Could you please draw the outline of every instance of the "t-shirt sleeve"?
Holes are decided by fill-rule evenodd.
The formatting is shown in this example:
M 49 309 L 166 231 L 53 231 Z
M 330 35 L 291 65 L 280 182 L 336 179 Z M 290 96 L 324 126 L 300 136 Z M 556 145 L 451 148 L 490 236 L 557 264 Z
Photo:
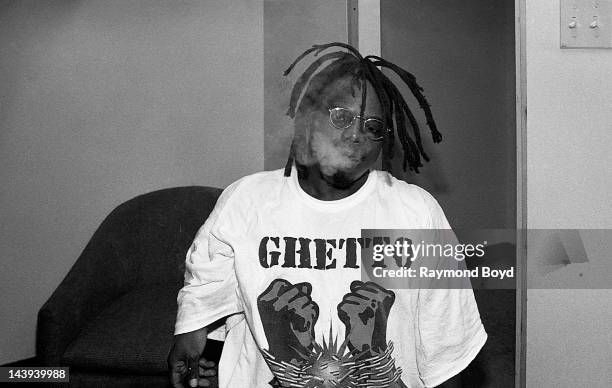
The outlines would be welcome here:
M 480 316 L 473 292 L 469 284 L 469 279 L 464 279 L 468 284 L 467 288 L 454 289 L 450 288 L 440 288 L 440 282 L 435 286 L 422 288 L 418 291 L 417 306 L 417 312 L 415 321 L 416 355 L 418 371 L 423 384 L 427 387 L 435 387 L 456 375 L 468 366 L 478 353 L 486 341 L 487 335 L 481 322 Z M 436 243 L 448 244 L 456 244 L 457 240 L 441 208 L 436 200 L 429 195 L 426 202 L 431 214 L 431 221 L 430 228 L 441 232 L 433 232 L 437 239 Z M 437 268 L 455 269 L 463 266 L 452 257 L 440 257 L 438 263 L 433 264 Z
M 196 330 L 208 325 L 220 319 L 243 311 L 242 305 L 237 292 L 238 285 L 234 269 L 234 251 L 229 235 L 236 226 L 234 221 L 235 201 L 231 200 L 237 184 L 232 184 L 221 195 L 209 217 L 199 230 L 186 255 L 186 267 L 184 277 L 184 285 L 177 296 L 178 308 L 175 326 L 175 334 L 180 334 Z

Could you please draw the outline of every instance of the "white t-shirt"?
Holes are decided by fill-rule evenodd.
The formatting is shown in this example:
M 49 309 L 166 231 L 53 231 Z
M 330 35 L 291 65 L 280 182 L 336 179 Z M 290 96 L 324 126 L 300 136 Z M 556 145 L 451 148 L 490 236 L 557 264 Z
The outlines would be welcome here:
M 339 387 L 366 386 L 386 386 L 397 374 L 408 387 L 436 386 L 462 371 L 477 355 L 487 338 L 471 289 L 389 289 L 361 281 L 360 258 L 355 256 L 355 239 L 360 237 L 362 229 L 451 229 L 436 199 L 419 187 L 396 179 L 386 172 L 371 170 L 365 183 L 357 192 L 341 200 L 323 201 L 313 198 L 301 189 L 295 168 L 290 177 L 285 177 L 282 170 L 257 173 L 241 179 L 224 190 L 209 218 L 198 232 L 186 258 L 185 284 L 178 297 L 178 310 L 175 335 L 196 330 L 228 316 L 225 326 L 208 334 L 210 338 L 226 340 L 219 365 L 219 387 L 254 387 L 289 386 L 302 387 L 309 380 L 313 387 L 327 387 L 322 383 L 326 378 L 339 382 Z

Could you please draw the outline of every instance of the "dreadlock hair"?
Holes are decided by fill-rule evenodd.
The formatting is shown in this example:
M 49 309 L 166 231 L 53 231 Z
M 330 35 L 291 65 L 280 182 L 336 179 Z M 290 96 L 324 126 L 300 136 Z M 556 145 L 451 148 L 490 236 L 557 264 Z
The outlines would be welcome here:
M 403 161 L 402 166 L 404 171 L 408 168 L 418 174 L 422 165 L 421 157 L 426 161 L 431 160 L 423 148 L 419 126 L 413 114 L 398 89 L 379 68 L 386 68 L 396 73 L 408 87 L 424 112 L 434 143 L 439 143 L 442 139 L 442 135 L 437 129 L 429 104 L 423 94 L 423 88 L 417 84 L 416 79 L 413 75 L 400 67 L 377 56 L 371 55 L 364 57 L 353 47 L 345 43 L 335 42 L 321 45 L 314 45 L 299 56 L 295 60 L 284 72 L 284 76 L 288 75 L 298 63 L 312 53 L 316 58 L 300 76 L 293 87 L 288 110 L 286 114 L 292 118 L 307 107 L 318 106 L 322 103 L 320 99 L 321 94 L 333 81 L 350 75 L 354 84 L 360 86 L 361 92 L 360 116 L 364 116 L 367 89 L 366 82 L 371 83 L 381 105 L 385 126 L 390 129 L 383 139 L 382 169 L 391 173 L 391 162 L 396 132 L 403 151 Z M 290 176 L 295 152 L 295 144 L 292 143 L 284 174 Z M 320 53 L 333 47 L 342 48 L 348 50 L 330 52 L 319 56 Z M 332 61 L 315 75 L 314 74 L 324 63 Z M 414 139 L 413 139 L 407 127 L 409 121 Z M 298 102 L 303 92 L 304 94 L 298 108 Z

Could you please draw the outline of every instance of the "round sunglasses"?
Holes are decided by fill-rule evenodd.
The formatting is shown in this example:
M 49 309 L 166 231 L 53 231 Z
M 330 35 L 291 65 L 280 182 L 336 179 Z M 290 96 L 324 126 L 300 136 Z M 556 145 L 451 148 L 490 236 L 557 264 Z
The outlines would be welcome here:
M 372 141 L 382 141 L 386 134 L 390 132 L 389 128 L 385 128 L 384 122 L 377 118 L 364 118 L 348 109 L 340 107 L 335 107 L 333 108 L 329 108 L 329 119 L 332 126 L 338 129 L 345 129 L 349 127 L 354 123 L 355 119 L 359 119 L 364 121 L 363 127 L 364 127 L 367 138 Z

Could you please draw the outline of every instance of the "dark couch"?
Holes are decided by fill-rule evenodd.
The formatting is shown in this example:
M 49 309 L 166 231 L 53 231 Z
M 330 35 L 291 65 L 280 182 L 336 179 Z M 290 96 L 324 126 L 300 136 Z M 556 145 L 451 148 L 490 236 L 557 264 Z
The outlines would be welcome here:
M 41 364 L 49 366 L 70 366 L 70 386 L 132 386 L 165 387 L 169 385 L 166 358 L 172 342 L 176 308 L 176 296 L 182 285 L 185 255 L 198 229 L 204 223 L 222 191 L 216 188 L 192 186 L 160 190 L 137 197 L 117 207 L 101 224 L 65 278 L 39 312 L 37 334 L 37 356 Z M 218 359 L 220 344 L 211 344 L 206 351 L 206 358 Z

